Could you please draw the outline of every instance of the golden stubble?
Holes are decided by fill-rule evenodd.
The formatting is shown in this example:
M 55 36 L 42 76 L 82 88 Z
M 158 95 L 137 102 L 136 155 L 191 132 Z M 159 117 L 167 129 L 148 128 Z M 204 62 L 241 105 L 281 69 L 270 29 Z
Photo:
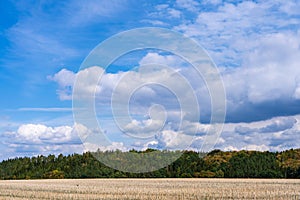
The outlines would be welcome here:
M 22 180 L 10 180 L 0 181 L 0 199 L 103 199 L 107 200 L 114 199 L 147 199 L 151 200 L 176 199 L 246 199 L 283 199 L 281 200 L 291 199 L 300 200 L 300 179 L 208 179 L 200 179 L 72 179 Z

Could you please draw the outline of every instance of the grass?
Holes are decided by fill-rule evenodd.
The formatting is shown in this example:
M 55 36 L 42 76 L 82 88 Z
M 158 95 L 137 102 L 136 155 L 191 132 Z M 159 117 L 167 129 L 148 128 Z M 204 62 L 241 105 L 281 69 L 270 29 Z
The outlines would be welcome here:
M 53 180 L 12 180 L 0 181 L 0 199 L 103 199 L 107 200 L 112 199 L 153 199 L 157 200 L 164 199 L 243 199 L 291 199 L 300 200 L 300 180 L 270 179 L 59 179 Z

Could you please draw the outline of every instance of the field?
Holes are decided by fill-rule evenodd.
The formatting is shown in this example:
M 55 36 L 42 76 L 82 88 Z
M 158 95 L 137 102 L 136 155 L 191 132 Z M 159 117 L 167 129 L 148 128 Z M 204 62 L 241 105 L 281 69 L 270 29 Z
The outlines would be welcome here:
M 0 199 L 107 199 L 196 199 L 286 199 L 291 199 L 300 200 L 300 180 L 266 179 L 83 179 L 67 179 L 55 180 L 51 180 L 12 180 L 0 181 Z

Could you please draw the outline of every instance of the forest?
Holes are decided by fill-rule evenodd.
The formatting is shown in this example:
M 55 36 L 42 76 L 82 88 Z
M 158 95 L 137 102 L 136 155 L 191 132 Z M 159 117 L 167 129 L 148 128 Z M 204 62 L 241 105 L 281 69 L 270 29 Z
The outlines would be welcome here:
M 208 153 L 201 153 L 193 151 L 163 151 L 151 149 L 144 151 L 140 151 L 132 150 L 128 152 L 115 151 L 95 152 L 87 152 L 82 154 L 62 155 L 54 155 L 30 157 L 22 157 L 5 160 L 0 163 L 0 179 L 45 179 L 76 178 L 300 178 L 300 149 L 292 149 L 280 152 L 271 152 L 267 151 L 263 152 L 257 151 L 234 151 L 226 152 L 219 150 L 214 150 Z M 135 159 L 137 163 L 140 158 L 150 154 L 148 152 L 152 153 L 150 159 L 154 161 L 160 159 L 162 155 L 171 157 L 176 154 L 180 153 L 181 155 L 176 161 L 169 165 L 158 170 L 142 173 L 136 173 L 126 172 L 126 169 L 119 171 L 108 167 L 97 160 L 97 156 L 103 156 L 115 161 L 121 165 L 127 162 L 126 158 Z M 125 166 L 135 168 L 134 164 L 127 163 Z

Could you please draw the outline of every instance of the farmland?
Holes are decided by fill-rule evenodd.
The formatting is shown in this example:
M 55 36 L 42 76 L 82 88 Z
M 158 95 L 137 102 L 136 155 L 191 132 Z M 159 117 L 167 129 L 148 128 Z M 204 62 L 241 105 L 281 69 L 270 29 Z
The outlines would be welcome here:
M 300 200 L 300 179 L 59 179 L 45 179 L 43 180 L 10 180 L 0 181 L 0 199 L 291 199 Z

